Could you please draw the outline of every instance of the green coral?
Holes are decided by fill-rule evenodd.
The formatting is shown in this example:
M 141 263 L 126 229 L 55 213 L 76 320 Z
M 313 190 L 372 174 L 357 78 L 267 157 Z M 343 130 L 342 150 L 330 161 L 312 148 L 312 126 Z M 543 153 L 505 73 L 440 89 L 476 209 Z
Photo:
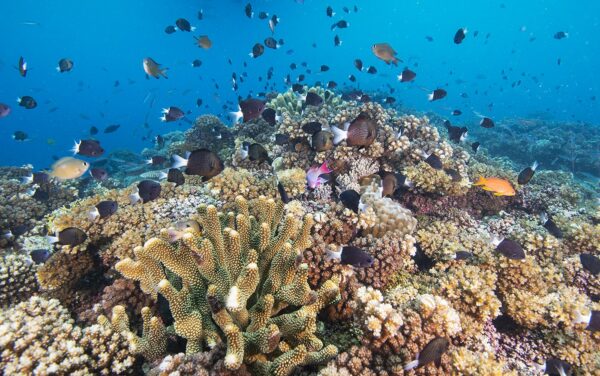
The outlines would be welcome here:
M 227 344 L 225 366 L 231 370 L 239 369 L 244 362 L 258 374 L 288 375 L 296 366 L 322 362 L 335 355 L 338 349 L 332 345 L 325 346 L 315 335 L 317 328 L 316 313 L 339 296 L 338 282 L 333 280 L 326 281 L 318 291 L 312 291 L 307 283 L 308 265 L 302 262 L 302 251 L 310 245 L 310 232 L 313 222 L 312 216 L 306 216 L 301 226 L 291 214 L 283 218 L 283 204 L 261 197 L 253 206 L 256 216 L 251 215 L 247 201 L 239 195 L 236 199 L 237 212 L 219 213 L 214 206 L 201 206 L 199 210 L 203 234 L 190 231 L 178 242 L 173 244 L 155 237 L 134 251 L 138 260 L 124 259 L 116 265 L 116 269 L 127 277 L 138 281 L 145 292 L 155 295 L 159 292 L 167 299 L 173 316 L 175 333 L 187 340 L 186 352 L 190 354 L 201 351 L 205 345 L 212 347 L 224 340 Z M 140 337 L 132 336 L 140 351 L 154 358 L 160 354 L 152 349 L 153 343 L 162 348 L 164 332 L 159 320 L 150 318 L 149 310 L 144 312 L 144 335 Z M 177 288 L 174 280 L 168 281 L 165 268 L 180 279 L 182 288 Z

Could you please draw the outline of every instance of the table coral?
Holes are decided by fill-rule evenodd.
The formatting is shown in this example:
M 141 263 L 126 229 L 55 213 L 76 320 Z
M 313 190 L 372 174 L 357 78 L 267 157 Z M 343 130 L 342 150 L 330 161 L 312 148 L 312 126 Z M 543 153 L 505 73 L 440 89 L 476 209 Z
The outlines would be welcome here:
M 140 281 L 142 289 L 148 293 L 160 292 L 168 300 L 174 320 L 174 332 L 187 339 L 186 353 L 199 352 L 205 344 L 211 347 L 222 341 L 228 342 L 224 365 L 231 370 L 239 369 L 245 362 L 260 374 L 286 375 L 300 364 L 318 363 L 333 356 L 337 351 L 334 346 L 325 346 L 314 334 L 316 327 L 316 314 L 338 296 L 339 290 L 335 281 L 326 281 L 317 292 L 311 290 L 307 282 L 308 266 L 302 262 L 301 251 L 310 245 L 309 231 L 312 226 L 312 216 L 306 216 L 299 232 L 293 233 L 295 219 L 291 216 L 282 219 L 283 207 L 263 197 L 253 204 L 257 217 L 250 216 L 249 202 L 240 196 L 236 197 L 237 213 L 219 214 L 214 206 L 200 207 L 203 234 L 188 232 L 177 245 L 156 238 L 147 241 L 143 248 L 139 247 L 134 251 L 138 260 L 124 259 L 115 268 L 127 277 Z M 161 264 L 181 278 L 183 287 L 178 291 L 162 271 Z M 147 341 L 146 336 L 157 332 L 158 327 L 145 326 L 151 330 L 135 342 Z M 297 310 L 285 313 L 279 311 L 289 306 L 302 306 Z M 151 323 L 151 318 L 143 321 Z

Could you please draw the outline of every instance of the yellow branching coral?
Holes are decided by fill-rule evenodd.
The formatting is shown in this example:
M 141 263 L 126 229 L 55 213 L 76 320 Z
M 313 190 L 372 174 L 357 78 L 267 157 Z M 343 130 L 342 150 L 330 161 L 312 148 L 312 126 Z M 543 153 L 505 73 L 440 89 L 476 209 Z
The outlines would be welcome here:
M 477 376 L 481 375 L 492 376 L 515 376 L 518 374 L 514 371 L 508 372 L 503 371 L 504 365 L 502 362 L 496 361 L 493 354 L 489 352 L 473 352 L 464 347 L 460 347 L 450 351 L 449 355 L 451 359 L 451 374 L 454 376 Z
M 219 213 L 215 206 L 199 207 L 202 234 L 189 230 L 178 243 L 173 244 L 154 237 L 135 250 L 137 260 L 123 259 L 115 268 L 128 278 L 140 281 L 140 285 L 145 292 L 153 294 L 160 292 L 168 301 L 174 320 L 174 332 L 187 340 L 186 353 L 200 352 L 205 344 L 211 347 L 224 340 L 227 344 L 225 366 L 231 370 L 239 369 L 243 363 L 251 366 L 257 374 L 287 375 L 297 366 L 324 361 L 338 353 L 334 345 L 325 346 L 315 335 L 317 312 L 339 296 L 338 282 L 334 280 L 326 281 L 318 291 L 312 291 L 307 283 L 308 265 L 302 262 L 302 251 L 310 245 L 310 230 L 313 223 L 312 216 L 307 215 L 300 226 L 292 215 L 283 216 L 283 204 L 261 197 L 252 204 L 254 216 L 250 215 L 249 203 L 239 195 L 236 199 L 237 212 Z M 161 329 L 158 320 L 154 329 L 147 310 L 148 318 L 144 317 L 144 337 L 135 340 L 145 347 L 160 339 L 151 336 Z M 164 268 L 176 275 L 181 279 L 181 289 L 168 280 Z
M 407 167 L 404 172 L 408 179 L 413 182 L 415 190 L 428 193 L 436 193 L 446 195 L 461 195 L 466 193 L 470 186 L 469 180 L 464 176 L 460 175 L 460 178 L 455 181 L 445 170 L 439 170 L 435 169 L 425 162 L 421 162 L 416 165 Z M 454 167 L 447 167 L 455 169 L 457 174 L 461 174 L 458 170 L 462 165 Z

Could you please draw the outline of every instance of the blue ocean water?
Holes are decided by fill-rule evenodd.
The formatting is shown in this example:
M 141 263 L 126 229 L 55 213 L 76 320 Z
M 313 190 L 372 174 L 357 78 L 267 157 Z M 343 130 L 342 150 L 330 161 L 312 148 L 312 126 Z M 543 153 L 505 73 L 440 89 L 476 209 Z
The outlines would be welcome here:
M 600 123 L 600 110 L 595 99 L 600 87 L 597 71 L 600 64 L 599 2 L 584 0 L 576 2 L 555 1 L 327 1 L 251 1 L 255 14 L 251 20 L 243 13 L 247 1 L 157 1 L 76 0 L 46 1 L 23 0 L 3 3 L 0 18 L 1 47 L 0 52 L 0 102 L 12 106 L 12 114 L 0 120 L 0 165 L 33 164 L 36 169 L 47 168 L 55 157 L 69 156 L 73 141 L 88 137 L 91 125 L 100 129 L 99 140 L 108 152 L 120 149 L 138 151 L 151 144 L 154 135 L 187 128 L 188 123 L 160 123 L 160 108 L 175 106 L 191 111 L 190 118 L 209 112 L 223 117 L 234 108 L 238 97 L 287 88 L 283 78 L 289 73 L 293 81 L 307 70 L 299 66 L 304 61 L 313 72 L 307 75 L 306 83 L 333 81 L 366 90 L 396 91 L 392 94 L 403 106 L 420 111 L 431 111 L 447 117 L 452 109 L 461 108 L 464 116 L 452 122 L 475 127 L 480 119 L 474 112 L 497 118 L 539 118 L 590 123 L 590 128 Z M 265 54 L 253 60 L 248 54 L 254 44 L 272 35 L 267 20 L 258 20 L 259 10 L 281 18 L 273 36 L 286 42 L 277 50 L 266 49 Z M 388 66 L 372 54 L 371 45 L 380 42 L 390 43 L 403 61 L 398 67 Z M 141 63 L 148 56 L 168 68 L 168 79 L 146 79 Z M 184 17 L 197 29 L 193 32 L 164 33 L 165 27 Z M 403 85 L 395 79 L 405 65 L 418 73 L 415 82 Z M 17 105 L 16 98 L 26 95 L 36 98 L 38 107 L 29 111 Z M 352 62 L 357 58 L 379 70 L 376 76 L 357 71 Z M 447 89 L 448 97 L 441 101 L 427 102 L 427 92 L 437 88 Z M 73 71 L 61 74 L 54 69 L 61 58 L 73 59 Z M 196 47 L 193 36 L 208 35 L 214 46 L 207 50 Z M 232 91 L 230 75 L 248 73 L 238 92 Z M 465 41 L 457 46 L 451 39 L 460 26 L 469 29 Z M 20 55 L 25 58 L 30 70 L 24 79 L 15 68 Z M 16 130 L 27 132 L 30 140 L 20 143 L 11 138 Z M 331 25 L 344 18 L 351 26 L 331 31 Z M 102 130 L 113 123 L 122 125 L 116 133 L 102 134 Z M 266 73 L 273 66 L 273 80 L 265 87 Z M 568 32 L 568 38 L 557 40 L 552 36 L 559 31 Z M 330 19 L 324 12 L 329 4 L 337 14 Z M 194 58 L 202 61 L 201 68 L 190 67 Z M 340 47 L 333 46 L 335 34 L 343 41 Z M 347 80 L 349 73 L 358 77 L 355 85 Z M 324 63 L 331 69 L 319 74 L 318 70 Z M 296 63 L 301 69 L 290 71 L 289 64 Z M 201 107 L 195 106 L 198 98 L 204 100 Z M 203 20 L 196 17 L 202 9 Z

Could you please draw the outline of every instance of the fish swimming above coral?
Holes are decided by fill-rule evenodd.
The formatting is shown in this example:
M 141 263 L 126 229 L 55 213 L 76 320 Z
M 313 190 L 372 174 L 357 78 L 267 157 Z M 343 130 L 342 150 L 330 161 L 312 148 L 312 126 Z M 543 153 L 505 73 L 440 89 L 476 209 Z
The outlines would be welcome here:
M 514 196 L 516 193 L 511 183 L 507 180 L 495 177 L 490 177 L 486 178 L 484 177 L 480 177 L 477 182 L 472 185 L 479 186 L 483 189 L 491 192 L 496 196 Z

